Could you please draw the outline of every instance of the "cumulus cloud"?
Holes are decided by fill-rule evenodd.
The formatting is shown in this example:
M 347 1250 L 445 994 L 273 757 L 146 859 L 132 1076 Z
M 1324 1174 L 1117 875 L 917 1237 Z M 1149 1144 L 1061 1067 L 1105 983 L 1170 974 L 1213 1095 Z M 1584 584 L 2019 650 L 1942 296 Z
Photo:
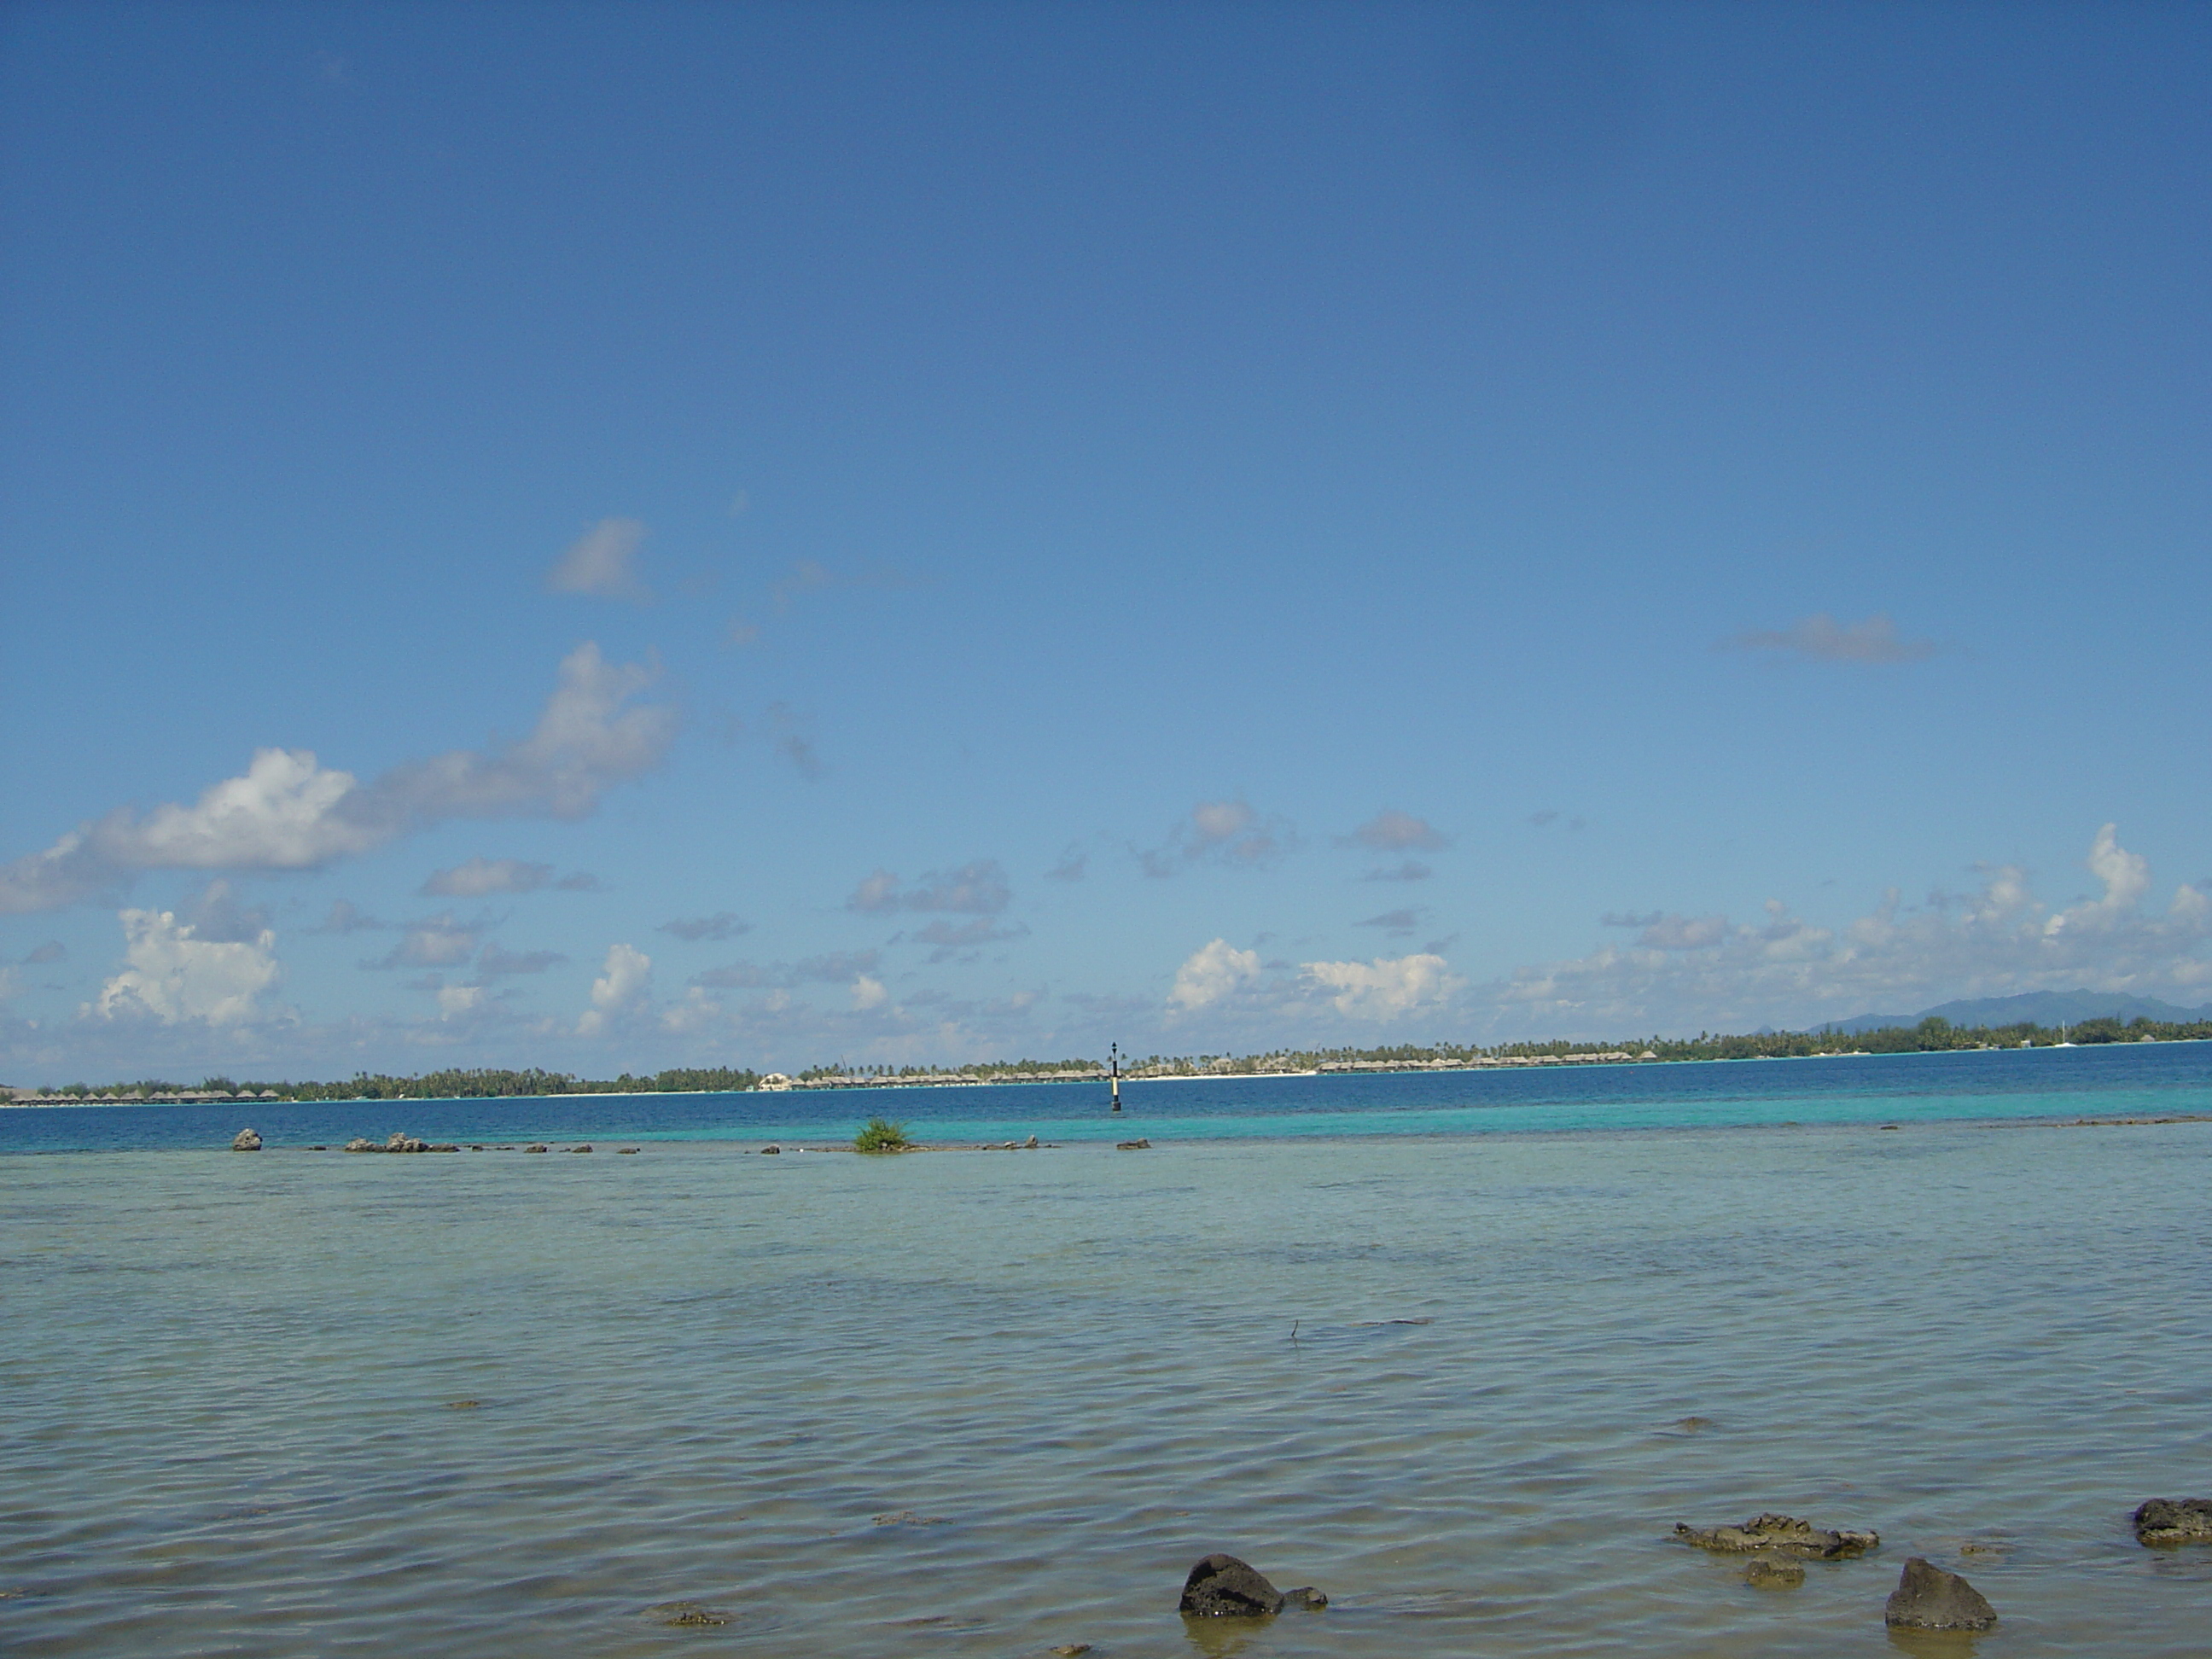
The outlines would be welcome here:
M 237 870 L 313 868 L 371 851 L 407 833 L 449 819 L 520 817 L 581 817 L 593 810 L 607 787 L 639 776 L 661 762 L 674 736 L 676 713 L 666 706 L 629 706 L 658 672 L 647 665 L 610 665 L 588 641 L 562 660 L 557 684 L 529 737 L 480 750 L 457 750 L 395 769 L 365 784 L 343 770 L 323 768 L 311 751 L 258 750 L 244 775 L 211 785 L 192 805 L 166 803 L 143 815 L 126 806 L 70 831 L 48 849 L 0 867 L 0 915 L 55 908 L 125 884 L 139 872 L 161 869 Z
M 552 866 L 510 859 L 493 860 L 477 856 L 455 867 L 434 872 L 423 884 L 421 891 L 428 896 L 477 897 L 495 893 L 534 891 L 553 883 Z
M 258 999 L 277 978 L 274 933 L 265 929 L 252 939 L 217 941 L 199 939 L 196 927 L 167 911 L 126 909 L 118 913 L 126 939 L 126 969 L 105 982 L 92 1011 L 103 1021 L 137 1016 L 172 1025 L 193 1022 L 224 1027 L 251 1020 L 260 1012 Z
M 556 592 L 641 601 L 652 597 L 637 579 L 634 567 L 647 527 L 635 520 L 609 517 L 599 521 L 568 548 L 547 574 L 546 586 Z
M 1181 1010 L 1192 1011 L 1216 1003 L 1255 982 L 1261 975 L 1261 963 L 1256 951 L 1234 949 L 1218 937 L 1191 954 L 1178 969 L 1170 993 L 1170 1002 Z
M 1376 958 L 1370 962 L 1311 962 L 1302 965 L 1305 979 L 1325 992 L 1339 1012 L 1364 1018 L 1389 1022 L 1411 1012 L 1443 1003 L 1466 982 L 1450 973 L 1444 957 L 1424 951 L 1397 958 Z
M 852 1006 L 857 1012 L 865 1012 L 881 1006 L 888 999 L 888 992 L 881 981 L 863 974 L 855 978 L 851 988 Z
M 610 1018 L 626 1010 L 642 994 L 650 975 L 651 958 L 628 944 L 617 943 L 609 948 L 600 975 L 593 981 L 590 994 L 592 1007 L 579 1018 L 578 1034 L 590 1036 L 604 1030 Z
M 1449 845 L 1449 840 L 1422 818 L 1393 809 L 1385 809 L 1348 835 L 1334 838 L 1340 847 L 1359 847 L 1382 852 L 1438 851 Z
M 1747 631 L 1723 642 L 1717 648 L 1775 652 L 1820 661 L 1866 665 L 1888 664 L 1922 660 L 1936 654 L 1941 647 L 1930 641 L 1902 639 L 1891 617 L 1879 612 L 1853 624 L 1839 625 L 1826 613 L 1816 613 L 1783 630 Z
M 1294 845 L 1297 838 L 1288 822 L 1279 816 L 1263 821 L 1255 810 L 1242 799 L 1199 802 L 1184 819 L 1175 825 L 1160 848 L 1138 851 L 1139 863 L 1147 875 L 1164 878 L 1193 864 L 1212 863 L 1233 867 L 1258 868 L 1270 865 Z
M 687 942 L 707 940 L 723 941 L 751 931 L 752 925 L 731 912 L 723 911 L 699 917 L 674 919 L 659 925 L 657 931 L 667 933 Z
M 988 915 L 1004 911 L 1012 896 L 1003 867 L 996 860 L 979 860 L 948 872 L 928 872 L 910 887 L 902 888 L 896 874 L 879 868 L 861 881 L 846 902 L 848 908 L 864 913 L 885 914 L 901 911 L 941 912 Z
M 1871 911 L 1838 928 L 1823 928 L 1774 900 L 1757 923 L 1658 915 L 1617 919 L 1643 930 L 1634 946 L 1605 948 L 1588 957 L 1527 968 L 1485 991 L 1505 1018 L 1530 1028 L 1597 1031 L 1743 1028 L 1765 1022 L 1800 1026 L 1875 1012 L 1894 1012 L 1960 997 L 1994 997 L 2037 990 L 2086 988 L 2198 1001 L 2211 987 L 2212 902 L 2192 885 L 2179 886 L 2162 912 L 2147 905 L 2152 882 L 2146 861 L 2119 845 L 2114 825 L 2099 830 L 2084 861 L 2103 886 L 2100 896 L 2055 910 L 2036 898 L 2026 871 L 2008 865 L 1985 867 L 1981 889 L 1960 902 L 1908 911 L 1893 888 Z
M 484 989 L 477 985 L 441 986 L 435 994 L 441 1018 L 451 1020 L 478 1010 L 484 1003 Z

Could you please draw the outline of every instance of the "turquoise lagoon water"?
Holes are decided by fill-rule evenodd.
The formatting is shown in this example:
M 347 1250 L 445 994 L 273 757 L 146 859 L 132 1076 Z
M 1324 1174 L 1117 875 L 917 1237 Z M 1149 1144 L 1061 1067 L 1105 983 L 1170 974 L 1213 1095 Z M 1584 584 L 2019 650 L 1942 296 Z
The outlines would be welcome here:
M 758 1157 L 752 1137 L 823 1140 L 884 1105 L 883 1097 L 482 1104 L 350 1107 L 304 1131 L 589 1134 L 601 1153 L 377 1158 L 212 1150 L 238 1115 L 54 1110 L 0 1115 L 9 1146 L 112 1148 L 0 1159 L 0 1651 L 25 1655 L 236 1654 L 1016 1656 L 1085 1642 L 1097 1656 L 2201 1656 L 2212 1650 L 2212 1551 L 2142 1551 L 2125 1520 L 2144 1497 L 2212 1493 L 2212 1121 L 2113 1123 L 2211 1109 L 2203 1048 L 1632 1069 L 1539 1078 L 1304 1079 L 1133 1089 L 1128 1121 L 1152 1152 L 1079 1140 L 1079 1088 L 957 1092 L 1048 1096 L 1066 1106 L 896 1096 L 896 1112 L 952 1141 L 1040 1131 L 1064 1144 L 1031 1153 Z M 1882 1549 L 1769 1592 L 1666 1534 L 1773 1508 L 1882 1532 Z M 1186 1627 L 1172 1609 L 1183 1571 L 1215 1548 L 1332 1595 L 1331 1609 L 1248 1628 Z M 1967 1572 L 2002 1616 L 1980 1641 L 1934 1648 L 1886 1633 L 1880 1608 L 1905 1554 Z M 672 1628 L 653 1609 L 678 1601 L 716 1608 L 727 1624 Z

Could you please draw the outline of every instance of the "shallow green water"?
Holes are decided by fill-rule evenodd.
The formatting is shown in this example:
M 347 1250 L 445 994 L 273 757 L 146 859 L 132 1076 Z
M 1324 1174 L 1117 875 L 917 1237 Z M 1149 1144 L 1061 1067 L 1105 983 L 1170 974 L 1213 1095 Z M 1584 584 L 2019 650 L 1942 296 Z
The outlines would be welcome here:
M 660 1144 L 636 1156 L 356 1158 L 161 1151 L 0 1161 L 1 1454 L 0 1650 L 42 1654 L 1020 1655 L 1075 1641 L 1117 1655 L 1894 1655 L 1880 1610 L 1908 1553 L 1966 1571 L 2003 1615 L 1981 1655 L 2203 1656 L 2212 1626 L 2212 1552 L 2146 1553 L 2124 1522 L 2142 1498 L 2212 1492 L 2212 1123 L 2117 1128 L 1947 1125 L 1244 1143 L 864 1158 Z M 1668 1542 L 1671 1522 L 1739 1520 L 1767 1507 L 1882 1531 L 1878 1555 L 1813 1569 L 1798 1591 L 1751 1590 L 1729 1565 Z M 1216 1548 L 1336 1601 L 1252 1630 L 1187 1629 L 1172 1610 L 1183 1571 Z M 725 1610 L 726 1626 L 664 1628 L 646 1609 L 682 1599 Z

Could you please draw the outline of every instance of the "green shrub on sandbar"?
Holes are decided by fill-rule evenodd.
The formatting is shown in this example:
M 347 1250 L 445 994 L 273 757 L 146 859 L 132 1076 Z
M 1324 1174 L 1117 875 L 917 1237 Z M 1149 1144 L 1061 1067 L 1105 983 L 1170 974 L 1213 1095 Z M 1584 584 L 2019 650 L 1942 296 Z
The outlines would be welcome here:
M 902 1125 L 876 1116 L 870 1119 L 866 1126 L 854 1136 L 854 1146 L 856 1152 L 866 1153 L 896 1152 L 908 1149 L 911 1144 L 905 1136 Z

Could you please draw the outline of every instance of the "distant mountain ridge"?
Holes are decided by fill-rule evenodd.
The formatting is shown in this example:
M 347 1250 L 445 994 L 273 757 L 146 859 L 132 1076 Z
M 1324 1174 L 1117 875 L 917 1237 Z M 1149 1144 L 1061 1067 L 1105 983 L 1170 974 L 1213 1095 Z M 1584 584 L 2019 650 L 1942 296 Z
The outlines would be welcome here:
M 1887 1028 L 1912 1026 L 1930 1017 L 1939 1017 L 1959 1027 L 1994 1027 L 2025 1024 L 2049 1026 L 2078 1024 L 2092 1018 L 2112 1018 L 2128 1022 L 2138 1018 L 2173 1024 L 2212 1019 L 2212 1003 L 2192 1010 L 2158 1000 L 2123 994 L 2079 990 L 2069 992 L 2036 992 L 1997 998 L 1954 1000 L 1909 1015 L 1868 1014 L 1847 1020 L 1824 1023 L 1814 1030 L 1822 1032 L 1851 1035 Z

